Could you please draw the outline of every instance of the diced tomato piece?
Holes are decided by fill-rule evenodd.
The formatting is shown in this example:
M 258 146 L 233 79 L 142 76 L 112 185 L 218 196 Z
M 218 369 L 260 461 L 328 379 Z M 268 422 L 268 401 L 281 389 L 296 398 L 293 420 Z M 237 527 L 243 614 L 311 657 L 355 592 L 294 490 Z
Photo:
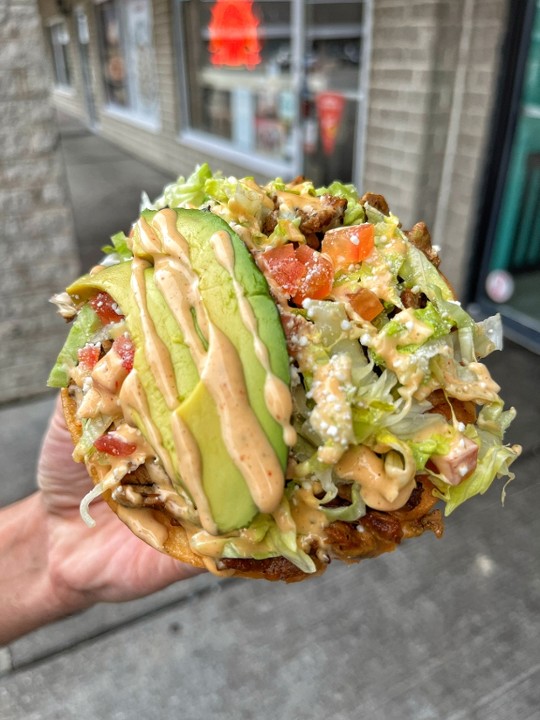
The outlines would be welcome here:
M 290 242 L 288 244 L 268 250 L 263 254 L 262 259 L 269 272 L 284 292 L 290 295 L 295 293 L 300 280 L 306 272 L 304 265 L 297 259 L 294 247 Z
M 122 366 L 128 371 L 132 371 L 135 351 L 135 347 L 131 339 L 126 335 L 122 335 L 115 339 L 111 348 L 122 358 Z
M 107 433 L 95 439 L 94 446 L 98 451 L 117 457 L 126 457 L 130 455 L 135 451 L 137 447 L 136 443 L 128 442 L 119 437 L 114 433 Z
M 305 298 L 321 299 L 326 298 L 332 289 L 334 274 L 334 268 L 330 260 L 307 245 L 300 245 L 297 249 L 290 243 L 283 246 L 266 251 L 262 257 L 263 262 L 269 272 L 285 293 L 291 296 L 295 304 L 301 305 Z
M 101 291 L 89 300 L 89 304 L 96 313 L 103 324 L 106 325 L 110 323 L 117 322 L 123 318 L 123 316 L 116 303 L 108 293 Z
M 435 466 L 437 472 L 444 476 L 447 482 L 452 485 L 458 485 L 472 474 L 476 468 L 479 448 L 475 442 L 464 436 L 455 442 L 449 453 L 445 456 L 435 455 L 431 457 L 429 465 Z
M 349 301 L 354 311 L 358 313 L 365 320 L 370 321 L 377 317 L 384 308 L 376 294 L 366 288 L 361 288 L 356 292 L 348 296 Z
M 78 355 L 79 365 L 88 371 L 92 369 L 99 360 L 101 349 L 99 345 L 89 343 L 89 344 L 78 350 Z
M 317 299 L 324 299 L 329 295 L 332 289 L 334 277 L 334 268 L 330 260 L 319 252 L 306 245 L 300 245 L 296 251 L 296 257 L 304 266 L 306 271 L 303 277 L 301 278 L 296 291 L 292 298 L 295 304 L 301 305 L 306 298 Z
M 374 226 L 370 223 L 364 223 L 364 224 L 338 228 L 327 231 L 324 237 L 321 248 L 322 252 L 330 257 L 336 269 L 342 269 L 366 259 L 371 253 L 374 247 Z

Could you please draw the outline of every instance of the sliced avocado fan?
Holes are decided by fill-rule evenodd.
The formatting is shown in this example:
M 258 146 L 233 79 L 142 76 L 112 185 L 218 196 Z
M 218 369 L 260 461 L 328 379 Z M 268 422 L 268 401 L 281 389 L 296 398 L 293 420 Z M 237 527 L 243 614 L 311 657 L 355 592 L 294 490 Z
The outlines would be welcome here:
M 144 272 L 145 298 L 147 310 L 159 339 L 169 356 L 175 377 L 177 402 L 174 408 L 164 397 L 154 376 L 145 338 L 140 308 L 132 284 L 133 261 L 129 260 L 83 276 L 68 287 L 67 291 L 77 304 L 83 303 L 99 291 L 107 292 L 121 309 L 135 347 L 134 368 L 142 382 L 150 417 L 133 416 L 138 428 L 151 444 L 152 431 L 157 430 L 174 469 L 173 485 L 187 493 L 187 486 L 180 474 L 172 427 L 173 415 L 177 414 L 189 429 L 197 444 L 202 464 L 202 484 L 217 530 L 222 533 L 246 526 L 259 511 L 242 474 L 231 457 L 223 438 L 222 420 L 214 399 L 201 379 L 196 363 L 173 312 L 156 281 L 152 256 L 142 248 L 140 228 L 150 226 L 159 239 L 160 232 L 154 222 L 156 211 L 145 211 L 134 229 L 132 240 L 134 256 L 148 262 Z M 246 326 L 238 301 L 238 286 L 256 318 L 255 334 L 264 344 L 272 373 L 288 386 L 290 380 L 287 347 L 277 308 L 270 294 L 266 280 L 245 245 L 224 221 L 210 213 L 197 210 L 176 209 L 175 213 L 177 229 L 189 246 L 189 262 L 198 279 L 198 288 L 207 316 L 212 324 L 226 335 L 240 359 L 249 403 L 256 419 L 284 471 L 288 454 L 282 426 L 270 413 L 265 394 L 267 372 L 256 350 L 253 333 Z M 232 273 L 218 259 L 211 240 L 213 234 L 227 232 L 234 255 Z M 193 311 L 192 320 L 204 343 L 208 342 L 197 325 L 197 317 Z M 68 357 L 72 358 L 76 352 L 71 346 L 77 340 L 72 337 Z M 78 333 L 85 342 L 88 333 Z M 59 360 L 67 354 L 63 348 Z

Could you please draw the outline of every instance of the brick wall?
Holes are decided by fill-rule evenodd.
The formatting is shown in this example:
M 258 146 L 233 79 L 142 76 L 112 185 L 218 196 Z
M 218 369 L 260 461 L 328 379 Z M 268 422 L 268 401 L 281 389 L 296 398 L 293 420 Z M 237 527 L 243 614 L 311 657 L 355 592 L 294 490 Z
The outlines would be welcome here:
M 460 295 L 464 285 L 474 229 L 475 198 L 479 190 L 492 108 L 494 86 L 499 68 L 499 54 L 509 3 L 505 0 L 414 0 L 404 3 L 399 0 L 376 0 L 374 4 L 373 43 L 364 187 L 385 194 L 392 209 L 407 227 L 421 218 L 436 232 L 432 240 L 442 248 L 443 268 Z
M 44 392 L 48 372 L 65 334 L 65 328 L 47 299 L 63 285 L 65 276 L 74 274 L 78 268 L 71 213 L 67 200 L 64 170 L 58 148 L 58 138 L 50 96 L 50 80 L 37 4 L 28 0 L 0 2 L 0 145 L 2 149 L 0 160 L 0 381 L 0 402 Z
M 472 243 L 474 232 L 478 229 L 476 221 L 479 195 L 484 168 L 492 159 L 485 156 L 489 134 L 505 28 L 507 13 L 511 12 L 511 4 L 501 0 L 475 0 L 470 19 L 470 46 L 467 53 L 462 101 L 462 109 L 456 131 L 457 143 L 448 193 L 450 201 L 447 212 L 439 219 L 442 230 L 440 243 L 443 249 L 445 267 L 449 277 L 454 279 L 458 287 L 462 287 L 467 278 L 468 269 L 474 249 Z

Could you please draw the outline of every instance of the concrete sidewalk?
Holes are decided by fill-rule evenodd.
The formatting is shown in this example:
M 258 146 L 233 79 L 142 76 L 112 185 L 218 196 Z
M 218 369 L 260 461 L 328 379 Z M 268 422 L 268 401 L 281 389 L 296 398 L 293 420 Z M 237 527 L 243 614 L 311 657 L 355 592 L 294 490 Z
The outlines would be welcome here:
M 524 444 L 524 453 L 514 468 L 518 477 L 508 488 L 505 508 L 500 505 L 500 485 L 457 511 L 448 519 L 445 537 L 440 542 L 430 535 L 408 543 L 395 553 L 351 567 L 333 564 L 322 578 L 298 585 L 218 580 L 207 575 L 186 581 L 144 600 L 120 605 L 103 605 L 28 635 L 0 653 L 0 717 L 12 720 L 157 718 L 282 719 L 373 718 L 385 720 L 498 720 L 537 718 L 540 706 L 540 559 L 539 406 L 540 365 L 538 357 L 509 342 L 504 353 L 494 354 L 488 362 L 508 404 L 520 410 L 508 440 Z M 169 179 L 77 126 L 64 122 L 63 144 L 83 264 L 92 264 L 111 233 L 128 227 L 136 216 L 141 188 L 154 196 Z M 2 451 L 0 502 L 6 504 L 33 491 L 35 461 L 53 399 L 47 395 L 32 401 L 0 407 L 0 443 Z

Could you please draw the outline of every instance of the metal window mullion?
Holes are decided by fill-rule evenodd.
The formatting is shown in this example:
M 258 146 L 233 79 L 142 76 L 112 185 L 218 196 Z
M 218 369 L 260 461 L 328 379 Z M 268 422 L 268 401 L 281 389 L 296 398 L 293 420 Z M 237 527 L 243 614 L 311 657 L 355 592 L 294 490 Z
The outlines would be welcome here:
M 291 33 L 290 41 L 292 62 L 291 67 L 291 85 L 295 98 L 295 118 L 293 130 L 293 149 L 292 172 L 294 176 L 303 173 L 304 163 L 304 156 L 302 136 L 302 120 L 301 113 L 302 91 L 304 84 L 306 70 L 305 66 L 306 20 L 304 0 L 291 0 L 291 15 L 290 19 Z
M 175 0 L 173 4 L 173 41 L 175 46 L 176 66 L 178 82 L 179 98 L 178 116 L 181 131 L 191 129 L 191 106 L 188 88 L 187 77 L 187 63 L 185 53 L 185 36 L 181 6 L 185 0 Z
M 358 103 L 354 147 L 353 182 L 361 191 L 364 178 L 366 134 L 368 114 L 369 80 L 370 76 L 373 16 L 373 0 L 364 0 L 363 24 L 361 36 L 362 48 L 358 90 Z
M 115 0 L 115 5 L 119 10 L 120 40 L 120 44 L 123 56 L 125 85 L 127 93 L 127 101 L 126 109 L 138 114 L 134 104 L 133 83 L 132 73 L 130 71 L 130 66 L 127 48 L 127 14 L 128 2 L 119 0 Z

